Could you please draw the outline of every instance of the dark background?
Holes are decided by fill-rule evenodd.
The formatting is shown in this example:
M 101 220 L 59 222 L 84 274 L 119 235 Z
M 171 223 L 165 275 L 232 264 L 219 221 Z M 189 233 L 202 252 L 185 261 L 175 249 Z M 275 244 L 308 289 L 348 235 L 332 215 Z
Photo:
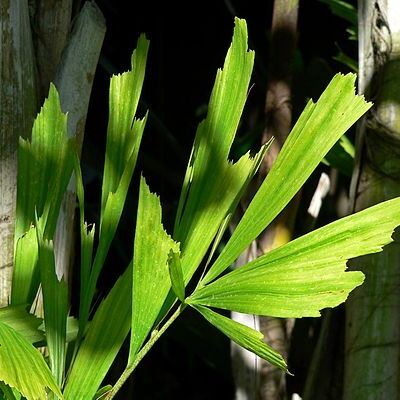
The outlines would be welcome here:
M 117 236 L 100 283 L 101 290 L 108 290 L 116 276 L 125 269 L 132 254 L 133 236 L 137 194 L 135 190 L 140 172 L 144 174 L 152 190 L 160 194 L 163 205 L 164 221 L 168 231 L 172 222 L 181 184 L 197 125 L 204 116 L 217 68 L 221 67 L 232 37 L 234 16 L 246 19 L 249 33 L 249 47 L 257 52 L 251 90 L 243 119 L 255 119 L 259 122 L 252 125 L 253 133 L 249 135 L 250 124 L 243 123 L 244 127 L 239 136 L 247 137 L 244 147 L 259 147 L 263 121 L 263 111 L 268 74 L 269 42 L 273 1 L 250 1 L 152 2 L 137 2 L 98 0 L 97 3 L 106 18 L 107 31 L 99 65 L 96 74 L 89 111 L 82 158 L 88 204 L 87 217 L 89 221 L 98 221 L 99 204 L 108 114 L 108 88 L 110 75 L 130 69 L 130 57 L 140 33 L 144 32 L 150 41 L 150 46 L 145 80 L 139 111 L 141 117 L 148 108 L 151 113 L 144 134 L 132 187 Z M 141 399 L 232 399 L 234 391 L 230 368 L 229 341 L 189 310 L 169 331 L 145 359 L 119 398 L 123 399 L 129 397 Z M 316 99 L 332 75 L 338 71 L 349 71 L 346 67 L 333 60 L 340 46 L 356 59 L 356 42 L 349 42 L 346 30 L 348 23 L 332 14 L 326 5 L 317 0 L 300 0 L 298 48 L 294 69 L 294 113 L 296 118 L 310 96 Z M 301 391 L 312 346 L 307 340 L 301 345 L 305 350 L 299 355 L 293 354 L 290 369 L 297 375 L 288 382 L 292 390 Z M 108 378 L 113 379 L 124 366 L 126 353 L 121 352 L 120 360 Z M 243 146 L 236 146 L 238 153 Z M 333 218 L 331 211 L 326 218 Z

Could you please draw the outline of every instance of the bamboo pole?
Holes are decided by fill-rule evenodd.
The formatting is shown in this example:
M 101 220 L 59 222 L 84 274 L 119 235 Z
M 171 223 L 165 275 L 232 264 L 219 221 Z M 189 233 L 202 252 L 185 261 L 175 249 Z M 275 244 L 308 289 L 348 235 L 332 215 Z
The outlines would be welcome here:
M 400 3 L 396 0 L 361 0 L 359 4 L 360 64 L 360 90 L 373 100 L 375 105 L 361 125 L 358 140 L 359 163 L 353 178 L 353 197 L 355 201 L 354 207 L 356 211 L 377 203 L 400 195 L 400 93 L 398 89 L 400 82 Z M 358 259 L 351 264 L 351 268 L 362 270 L 366 276 L 365 283 L 353 293 L 346 305 L 346 347 L 344 393 L 344 400 L 400 399 L 400 349 L 399 345 L 400 329 L 400 297 L 398 288 L 400 273 L 400 244 L 397 236 L 396 242 L 386 247 L 383 252 Z
M 16 201 L 17 158 L 18 136 L 29 137 L 37 109 L 35 62 L 28 6 L 27 0 L 1 0 L 0 5 L 1 18 L 0 23 L 0 130 L 0 306 L 7 305 L 10 293 L 14 247 L 14 232 Z
M 78 150 L 80 155 L 84 134 L 84 130 L 93 81 L 106 29 L 104 17 L 94 2 L 86 2 L 76 20 L 55 77 L 55 84 L 60 94 L 60 99 L 62 110 L 68 113 L 68 136 L 77 138 Z M 63 201 L 58 220 L 55 239 L 56 268 L 58 276 L 63 276 L 68 281 L 73 259 L 74 238 L 73 231 L 76 202 L 76 194 L 75 183 L 72 179 L 69 185 Z
M 36 0 L 36 5 L 33 18 L 35 49 L 40 86 L 40 90 L 41 98 L 47 96 L 50 82 L 53 81 L 64 49 L 66 45 L 70 31 L 73 0 Z

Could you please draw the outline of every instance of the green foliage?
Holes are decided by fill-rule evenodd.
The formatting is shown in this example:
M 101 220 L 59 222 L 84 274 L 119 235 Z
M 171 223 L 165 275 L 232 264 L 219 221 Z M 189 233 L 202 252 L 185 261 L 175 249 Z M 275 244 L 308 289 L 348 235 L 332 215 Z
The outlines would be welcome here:
M 130 266 L 125 273 L 121 276 L 105 299 L 99 307 L 94 317 L 89 326 L 85 337 L 78 351 L 70 370 L 64 391 L 65 400 L 92 399 L 112 364 L 116 356 L 129 332 L 131 316 L 131 281 L 132 271 Z
M 247 313 L 280 317 L 298 317 L 320 316 L 319 310 L 329 307 L 334 307 L 345 301 L 350 291 L 363 282 L 364 276 L 360 271 L 345 272 L 347 260 L 362 255 L 381 251 L 383 246 L 393 241 L 391 236 L 396 226 L 400 225 L 400 199 L 398 198 L 380 204 L 332 223 L 286 244 L 229 273 L 205 287 L 199 289 L 187 300 L 188 304 L 216 307 Z
M 163 305 L 166 296 L 171 286 L 168 265 L 168 258 L 170 251 L 179 252 L 179 245 L 165 231 L 161 222 L 161 209 L 159 198 L 151 193 L 143 178 L 141 177 L 135 237 L 133 263 L 132 310 L 132 327 L 130 351 L 130 360 L 132 361 L 151 330 Z
M 46 390 L 49 389 L 61 399 L 63 398 L 60 390 L 54 380 L 48 367 L 39 351 L 32 346 L 22 335 L 4 323 L 0 322 L 0 381 L 2 381 L 11 387 L 16 389 L 28 400 L 47 400 Z
M 214 257 L 230 219 L 268 149 L 268 143 L 253 157 L 246 153 L 235 164 L 228 159 L 248 92 L 255 53 L 247 49 L 247 29 L 245 21 L 236 19 L 233 40 L 222 69 L 218 71 L 205 120 L 199 125 L 182 188 L 173 235 L 164 231 L 160 200 L 141 177 L 132 261 L 89 320 L 98 279 L 120 220 L 135 166 L 147 115 L 142 119 L 134 119 L 143 83 L 148 47 L 148 41 L 141 35 L 132 58 L 132 71 L 112 77 L 110 88 L 110 112 L 102 189 L 98 244 L 94 249 L 96 229 L 87 225 L 84 212 L 85 200 L 79 160 L 73 145 L 66 137 L 66 116 L 61 112 L 57 92 L 53 87 L 34 125 L 32 143 L 21 139 L 20 146 L 15 267 L 12 303 L 31 306 L 40 282 L 43 292 L 45 334 L 51 372 L 40 354 L 30 344 L 43 340 L 36 318 L 15 307 L 0 310 L 0 389 L 9 398 L 18 398 L 4 383 L 14 387 L 28 399 L 45 399 L 45 387 L 59 397 L 72 400 L 100 398 L 111 399 L 159 338 L 189 304 L 208 321 L 232 340 L 287 372 L 286 360 L 264 342 L 262 334 L 207 308 L 214 307 L 256 314 L 286 317 L 318 316 L 321 309 L 339 305 L 364 278 L 361 272 L 345 272 L 347 259 L 379 250 L 391 240 L 392 231 L 400 222 L 400 198 L 390 201 L 335 222 L 285 245 L 232 272 L 219 277 L 284 208 L 343 134 L 371 105 L 354 92 L 355 75 L 336 75 L 316 103 L 309 102 L 289 136 L 276 161 L 223 250 L 214 261 Z M 79 331 L 76 335 L 76 321 L 68 318 L 67 289 L 62 279 L 56 274 L 52 241 L 62 197 L 71 176 L 74 169 L 80 216 L 79 224 L 81 237 Z M 129 357 L 126 368 L 114 386 L 99 389 L 128 334 L 131 329 Z M 207 269 L 192 294 L 185 298 L 188 283 L 202 263 Z M 65 357 L 68 337 L 75 341 L 71 359 Z M 342 140 L 350 154 L 352 149 Z
M 12 306 L 0 308 L 0 323 L 5 324 L 15 330 L 19 334 L 24 337 L 27 341 L 33 344 L 38 343 L 44 341 L 44 336 L 43 332 L 39 330 L 39 328 L 43 321 L 39 318 L 31 314 L 26 311 L 26 306 L 22 305 L 17 306 Z
M 41 229 L 41 221 L 36 221 L 36 227 L 38 246 L 38 264 L 40 272 L 40 278 L 42 289 L 43 298 L 44 318 L 47 346 L 49 353 L 50 368 L 59 386 L 63 383 L 64 375 L 66 351 L 66 329 L 68 310 L 68 296 L 66 283 L 63 279 L 59 280 L 56 274 L 56 270 L 53 243 L 43 238 L 43 232 Z
M 18 166 L 17 203 L 15 235 L 16 249 L 13 275 L 11 304 L 31 304 L 39 286 L 39 274 L 37 268 L 37 249 L 35 233 L 31 226 L 35 221 L 35 214 L 42 219 L 43 227 L 43 234 L 46 239 L 53 239 L 60 208 L 64 193 L 71 177 L 73 166 L 72 145 L 67 136 L 67 117 L 61 110 L 59 96 L 55 87 L 51 84 L 49 94 L 33 126 L 31 142 L 20 138 Z
M 208 108 L 207 117 L 198 127 L 191 157 L 189 161 L 182 189 L 174 230 L 174 238 L 181 243 L 182 261 L 182 267 L 185 284 L 189 281 L 200 264 L 221 226 L 226 226 L 227 219 L 231 217 L 242 195 L 261 162 L 267 149 L 268 145 L 264 146 L 254 158 L 247 154 L 234 164 L 229 161 L 228 157 L 246 100 L 254 59 L 254 52 L 247 49 L 247 29 L 245 21 L 236 19 L 232 44 L 227 53 L 223 69 L 218 71 Z
M 214 279 L 225 270 L 256 237 L 264 230 L 283 209 L 298 191 L 330 149 L 345 132 L 353 124 L 371 107 L 371 103 L 366 103 L 363 97 L 354 95 L 354 83 L 356 76 L 352 74 L 345 75 L 337 74 L 332 80 L 316 104 L 310 100 L 291 132 L 270 171 L 246 211 L 227 244 L 204 278 L 203 283 L 207 283 Z
M 348 34 L 348 39 L 351 41 L 356 41 L 358 37 L 358 20 L 357 9 L 352 4 L 347 1 L 339 0 L 319 0 L 319 1 L 328 5 L 332 13 L 348 22 L 349 26 L 346 30 Z M 334 59 L 339 62 L 346 66 L 351 70 L 358 73 L 358 61 L 349 56 L 342 51 L 338 45 L 338 52 Z
M 138 40 L 137 48 L 133 53 L 131 58 L 132 70 L 112 77 L 110 84 L 109 119 L 102 190 L 99 241 L 98 246 L 91 269 L 89 265 L 92 254 L 94 230 L 90 232 L 83 225 L 84 221 L 81 213 L 81 231 L 84 238 L 82 242 L 83 257 L 82 270 L 84 279 L 81 283 L 81 291 L 82 297 L 80 305 L 80 334 L 82 334 L 87 322 L 92 301 L 95 292 L 97 280 L 103 267 L 109 249 L 117 228 L 124 206 L 129 186 L 136 163 L 142 136 L 147 119 L 147 115 L 142 119 L 134 119 L 142 89 L 149 43 L 143 34 Z M 81 209 L 83 206 L 83 191 L 80 187 L 80 195 Z
M 200 312 L 203 317 L 237 344 L 254 353 L 286 372 L 288 372 L 286 363 L 282 356 L 274 350 L 263 341 L 263 334 L 249 327 L 239 323 L 231 319 L 212 311 L 208 308 L 196 304 L 195 309 Z

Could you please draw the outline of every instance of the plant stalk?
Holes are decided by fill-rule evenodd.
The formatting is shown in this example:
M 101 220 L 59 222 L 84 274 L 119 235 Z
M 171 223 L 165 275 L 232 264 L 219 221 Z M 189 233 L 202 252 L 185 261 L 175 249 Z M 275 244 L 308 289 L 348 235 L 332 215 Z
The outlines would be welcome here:
M 116 383 L 113 387 L 107 394 L 103 399 L 108 400 L 113 399 L 118 392 L 142 360 L 162 335 L 168 328 L 182 313 L 186 307 L 186 304 L 182 303 L 166 322 L 158 331 L 153 331 L 149 340 L 138 353 L 131 364 L 127 366 L 122 374 Z

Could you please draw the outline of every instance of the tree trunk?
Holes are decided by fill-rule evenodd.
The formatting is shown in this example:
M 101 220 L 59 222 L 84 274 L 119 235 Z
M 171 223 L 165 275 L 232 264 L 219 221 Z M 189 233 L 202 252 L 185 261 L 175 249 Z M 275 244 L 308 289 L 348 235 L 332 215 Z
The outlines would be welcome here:
M 105 32 L 105 21 L 100 11 L 94 2 L 86 2 L 76 19 L 71 33 L 71 24 L 73 0 L 37 0 L 29 3 L 25 0 L 18 1 L 6 0 L 0 4 L 1 16 L 1 58 L 0 83 L 1 87 L 0 108 L 1 134 L 0 161 L 0 307 L 8 303 L 13 264 L 18 140 L 19 136 L 30 137 L 33 121 L 38 109 L 39 102 L 47 95 L 50 81 L 54 81 L 59 92 L 63 111 L 68 113 L 68 134 L 77 138 L 79 152 L 82 145 L 84 129 L 93 80 Z M 71 267 L 73 243 L 73 222 L 76 202 L 74 184 L 71 183 L 66 194 L 58 223 L 55 241 L 57 273 L 66 277 Z
M 86 2 L 77 18 L 56 74 L 54 81 L 59 92 L 61 105 L 63 112 L 68 112 L 68 136 L 76 138 L 79 156 L 82 148 L 86 118 L 93 81 L 106 29 L 103 15 L 94 2 Z M 72 265 L 74 255 L 73 251 L 74 247 L 74 219 L 76 204 L 76 192 L 75 183 L 72 179 L 65 194 L 58 220 L 55 238 L 56 268 L 58 276 L 63 275 L 67 281 Z
M 37 104 L 35 72 L 35 61 L 29 16 L 28 0 L 2 0 L 0 4 L 1 15 L 0 26 L 0 89 L 0 211 L 0 307 L 8 304 L 10 293 L 14 248 L 14 230 L 16 202 L 17 156 L 18 141 L 20 136 L 29 137 L 37 109 Z
M 400 92 L 398 88 L 400 81 L 400 3 L 396 0 L 359 1 L 360 68 L 359 89 L 375 102 L 375 106 L 362 123 L 358 135 L 359 162 L 353 177 L 353 196 L 355 200 L 354 208 L 357 211 L 377 203 L 400 195 Z M 350 268 L 363 270 L 366 276 L 365 283 L 352 294 L 346 304 L 346 348 L 344 394 L 344 400 L 369 400 L 400 399 L 400 380 L 399 369 L 400 350 L 399 346 L 400 330 L 400 300 L 398 288 L 400 273 L 400 248 L 398 240 L 380 253 L 364 257 L 353 262 Z

